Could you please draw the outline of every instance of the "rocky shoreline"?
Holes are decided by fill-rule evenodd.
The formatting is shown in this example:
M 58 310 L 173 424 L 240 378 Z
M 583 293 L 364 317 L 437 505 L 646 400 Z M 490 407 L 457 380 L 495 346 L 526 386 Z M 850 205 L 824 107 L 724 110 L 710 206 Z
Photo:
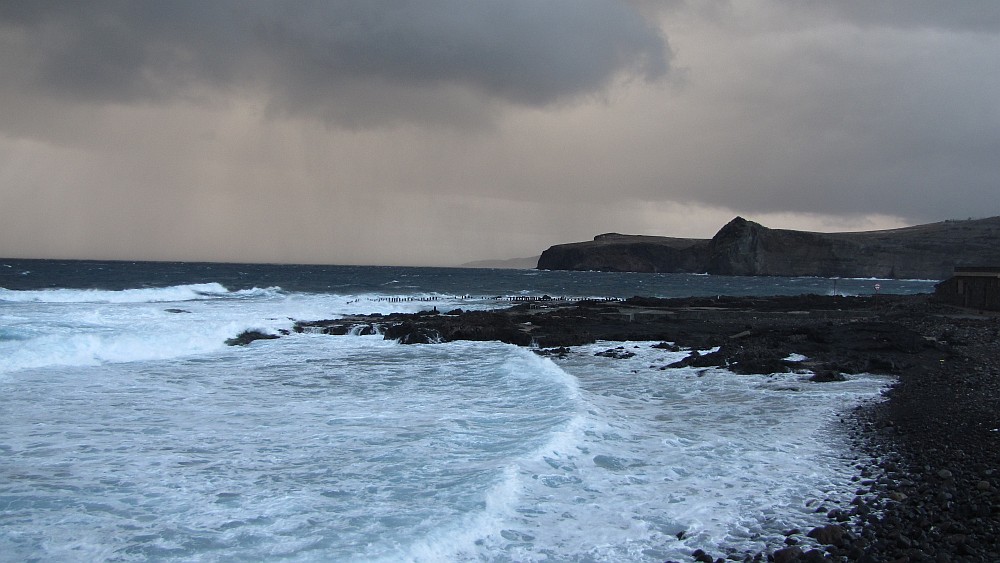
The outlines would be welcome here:
M 694 349 L 720 346 L 717 352 L 701 355 L 693 353 L 680 364 L 695 367 L 723 366 L 739 374 L 763 374 L 807 368 L 818 382 L 836 380 L 848 374 L 867 372 L 893 375 L 898 378 L 886 401 L 860 406 L 842 420 L 857 452 L 857 494 L 850 506 L 829 509 L 830 525 L 810 530 L 789 530 L 784 545 L 770 546 L 767 553 L 714 555 L 695 551 L 694 561 L 730 560 L 910 562 L 933 561 L 1000 562 L 1000 317 L 952 308 L 933 301 L 930 295 L 862 297 L 802 296 L 797 297 L 652 299 L 638 297 L 619 302 L 587 301 L 571 304 L 543 299 L 496 311 L 429 311 L 413 314 L 374 315 L 297 323 L 295 330 L 338 334 L 378 332 L 404 343 L 426 343 L 456 340 L 495 340 L 533 347 L 540 353 L 563 354 L 571 347 L 600 340 L 642 340 Z M 787 360 L 792 352 L 809 358 L 802 363 Z
M 856 524 L 861 528 L 858 543 L 870 561 L 949 561 L 1000 562 L 1000 317 L 971 315 L 949 309 L 935 314 L 902 315 L 894 322 L 938 342 L 946 355 L 937 362 L 902 375 L 886 401 L 857 410 L 853 418 L 856 446 L 879 459 L 880 476 L 866 487 L 876 495 L 860 507 Z

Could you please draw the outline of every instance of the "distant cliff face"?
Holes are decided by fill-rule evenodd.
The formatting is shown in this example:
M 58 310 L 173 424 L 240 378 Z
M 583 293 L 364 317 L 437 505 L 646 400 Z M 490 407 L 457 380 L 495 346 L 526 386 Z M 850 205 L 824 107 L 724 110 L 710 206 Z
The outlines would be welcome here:
M 553 246 L 543 252 L 538 261 L 538 269 L 587 271 L 588 270 L 630 272 L 676 272 L 699 273 L 707 256 L 708 240 L 607 234 L 596 237 L 593 241 Z
M 737 217 L 721 229 L 709 243 L 710 250 L 706 272 L 725 275 L 831 276 L 846 276 L 845 272 L 857 270 L 860 266 L 856 259 L 858 249 L 849 246 L 840 248 L 833 239 L 818 233 L 770 229 L 756 223 Z M 879 273 L 853 277 L 886 277 L 889 271 Z M 865 267 L 866 271 L 883 267 L 870 264 Z M 843 259 L 854 255 L 854 265 Z
M 727 224 L 710 240 L 620 235 L 616 234 L 601 235 L 591 241 L 553 246 L 541 254 L 538 269 L 708 273 L 726 275 L 857 277 L 943 279 L 950 276 L 956 265 L 1000 265 L 1000 217 L 976 220 L 950 221 L 890 230 L 849 233 L 819 233 L 768 228 L 737 216 Z

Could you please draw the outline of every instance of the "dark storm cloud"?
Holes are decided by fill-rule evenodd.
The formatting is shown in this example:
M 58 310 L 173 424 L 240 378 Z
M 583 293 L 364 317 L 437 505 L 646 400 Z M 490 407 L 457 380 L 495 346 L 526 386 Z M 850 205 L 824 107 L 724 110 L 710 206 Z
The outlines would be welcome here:
M 263 96 L 272 110 L 294 114 L 318 114 L 333 121 L 362 125 L 400 119 L 433 120 L 453 112 L 475 114 L 483 102 L 497 101 L 528 106 L 543 106 L 598 92 L 623 75 L 655 79 L 668 72 L 669 48 L 658 29 L 627 4 L 603 0 L 507 1 L 424 0 L 419 2 L 359 0 L 323 1 L 211 1 L 131 2 L 127 1 L 55 2 L 41 0 L 0 2 L 0 41 L 5 51 L 3 67 L 18 69 L 6 87 L 74 101 L 133 103 L 187 97 L 196 98 L 220 92 Z
M 0 0 L 0 255 L 389 263 L 439 263 L 536 253 L 547 246 L 610 231 L 706 237 L 737 213 L 777 227 L 872 228 L 1000 213 L 996 196 L 1000 167 L 1000 74 L 993 71 L 1000 54 L 1000 2 L 762 0 L 504 0 L 341 1 L 183 0 L 88 1 Z

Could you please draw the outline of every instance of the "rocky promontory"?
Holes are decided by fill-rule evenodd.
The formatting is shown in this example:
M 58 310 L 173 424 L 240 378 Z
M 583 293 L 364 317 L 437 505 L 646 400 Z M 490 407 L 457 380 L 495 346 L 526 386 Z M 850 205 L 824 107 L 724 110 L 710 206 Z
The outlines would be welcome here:
M 593 241 L 556 245 L 544 251 L 538 260 L 537 269 L 686 273 L 705 273 L 723 275 L 846 277 L 916 279 L 944 279 L 950 276 L 956 266 L 976 266 L 1000 264 L 1000 217 L 972 220 L 948 221 L 888 230 L 858 232 L 824 233 L 769 228 L 737 216 L 722 228 L 712 239 L 698 239 L 612 234 L 598 235 Z

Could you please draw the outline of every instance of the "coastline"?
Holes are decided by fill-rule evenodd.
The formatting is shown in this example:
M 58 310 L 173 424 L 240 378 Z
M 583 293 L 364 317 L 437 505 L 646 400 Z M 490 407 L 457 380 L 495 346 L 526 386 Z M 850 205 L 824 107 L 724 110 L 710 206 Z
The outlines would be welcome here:
M 868 487 L 875 496 L 860 508 L 857 521 L 867 561 L 947 561 L 1000 562 L 1000 413 L 1000 316 L 940 307 L 931 315 L 901 315 L 896 322 L 940 343 L 947 355 L 938 362 L 902 375 L 885 401 L 860 408 L 854 413 L 855 439 L 860 449 L 879 459 L 880 476 Z
M 494 311 L 428 311 L 412 314 L 373 315 L 297 323 L 296 330 L 339 334 L 384 331 L 386 337 L 412 344 L 454 340 L 496 340 L 533 347 L 541 354 L 560 354 L 564 348 L 600 340 L 660 341 L 691 349 L 719 346 L 717 353 L 689 356 L 683 364 L 696 367 L 723 366 L 739 374 L 763 374 L 800 369 L 812 370 L 816 384 L 863 372 L 892 375 L 898 378 L 885 401 L 863 405 L 844 415 L 843 422 L 858 454 L 857 495 L 849 508 L 830 510 L 830 525 L 810 530 L 790 530 L 783 546 L 769 546 L 768 553 L 744 554 L 745 560 L 804 561 L 1000 561 L 1000 393 L 1000 317 L 937 304 L 927 294 L 856 297 L 823 296 L 659 299 L 638 297 L 619 302 L 586 301 L 572 304 L 534 301 Z M 726 561 L 716 555 L 694 552 L 694 561 Z M 787 359 L 792 352 L 808 358 L 802 362 Z

